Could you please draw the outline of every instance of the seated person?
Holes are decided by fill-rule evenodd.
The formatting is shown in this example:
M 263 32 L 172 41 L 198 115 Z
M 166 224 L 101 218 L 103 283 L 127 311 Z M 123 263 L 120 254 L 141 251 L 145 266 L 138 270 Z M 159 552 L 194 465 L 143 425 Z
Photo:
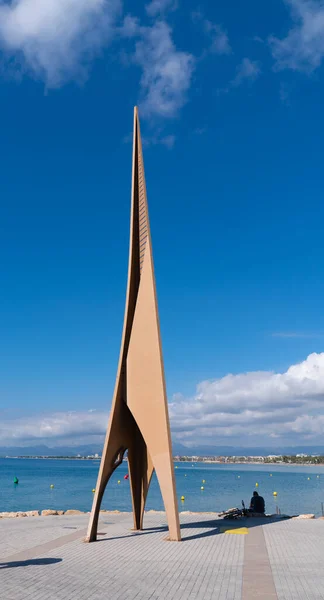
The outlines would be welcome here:
M 258 492 L 254 490 L 251 500 L 250 505 L 249 512 L 261 514 L 264 514 L 265 510 L 265 502 L 262 496 L 259 496 Z

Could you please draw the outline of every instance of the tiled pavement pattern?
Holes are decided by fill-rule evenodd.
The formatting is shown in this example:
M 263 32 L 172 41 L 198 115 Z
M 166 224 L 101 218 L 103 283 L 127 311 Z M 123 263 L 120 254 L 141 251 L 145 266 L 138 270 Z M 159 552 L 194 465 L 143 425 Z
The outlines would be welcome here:
M 249 600 L 262 598 L 262 600 L 277 600 L 277 595 L 274 582 L 262 526 L 251 527 L 245 541 L 244 553 L 243 576 L 242 600 Z
M 294 520 L 294 519 L 263 527 L 265 537 L 274 580 L 279 600 L 324 600 L 324 520 Z
M 69 516 L 65 518 L 59 517 L 40 517 L 10 518 L 0 519 L 0 560 L 7 556 L 55 539 L 73 532 L 75 527 L 80 528 L 80 517 Z M 86 526 L 87 519 L 83 516 L 82 527 Z
M 183 543 L 166 542 L 165 515 L 148 513 L 145 517 L 145 530 L 141 533 L 131 532 L 132 520 L 129 514 L 105 514 L 101 516 L 99 530 L 100 534 L 98 543 L 88 544 L 82 542 L 89 515 L 7 519 L 0 519 L 0 600 L 173 600 L 242 600 L 247 600 L 257 598 L 287 600 L 324 599 L 324 571 L 321 567 L 324 550 L 324 521 L 287 521 L 255 526 L 254 520 L 230 523 L 215 519 L 207 515 L 181 515 Z M 246 535 L 228 535 L 220 532 L 229 527 L 233 528 L 247 524 L 250 532 Z M 253 561 L 263 576 L 258 579 L 254 576 Z

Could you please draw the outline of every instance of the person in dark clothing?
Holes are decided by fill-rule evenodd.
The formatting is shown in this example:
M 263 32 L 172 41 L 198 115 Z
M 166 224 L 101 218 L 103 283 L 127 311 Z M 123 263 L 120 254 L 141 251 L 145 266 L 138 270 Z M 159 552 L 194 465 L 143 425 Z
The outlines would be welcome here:
M 265 502 L 262 496 L 259 496 L 258 492 L 254 491 L 251 499 L 249 511 L 253 513 L 255 513 L 264 514 L 265 510 Z

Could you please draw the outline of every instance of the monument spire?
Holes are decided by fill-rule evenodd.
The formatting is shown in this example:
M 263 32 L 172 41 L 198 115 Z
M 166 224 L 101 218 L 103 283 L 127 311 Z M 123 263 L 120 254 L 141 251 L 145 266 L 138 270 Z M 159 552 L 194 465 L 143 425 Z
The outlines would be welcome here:
M 155 468 L 163 499 L 169 528 L 169 539 L 177 541 L 181 540 L 172 455 L 172 450 L 160 333 L 152 251 L 139 120 L 137 106 L 134 112 L 132 185 L 130 243 L 127 290 L 124 322 L 118 369 L 112 405 L 88 530 L 87 537 L 88 542 L 96 540 L 99 513 L 103 495 L 111 474 L 122 462 L 124 454 L 128 449 L 128 462 L 134 521 L 134 530 L 142 529 L 145 504 L 152 475 Z

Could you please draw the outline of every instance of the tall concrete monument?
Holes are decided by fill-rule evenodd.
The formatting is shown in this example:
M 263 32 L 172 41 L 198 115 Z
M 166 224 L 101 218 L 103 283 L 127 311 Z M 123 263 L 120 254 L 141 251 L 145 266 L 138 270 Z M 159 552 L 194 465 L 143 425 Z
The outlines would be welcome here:
M 134 113 L 132 187 L 129 265 L 125 314 L 119 362 L 111 411 L 87 535 L 88 542 L 96 540 L 99 514 L 102 498 L 111 474 L 122 462 L 125 453 L 128 449 L 128 464 L 135 530 L 142 529 L 145 504 L 152 475 L 155 468 L 165 507 L 169 530 L 169 540 L 180 541 L 180 530 L 172 455 L 171 439 L 162 354 L 153 261 L 139 121 L 137 107 Z

